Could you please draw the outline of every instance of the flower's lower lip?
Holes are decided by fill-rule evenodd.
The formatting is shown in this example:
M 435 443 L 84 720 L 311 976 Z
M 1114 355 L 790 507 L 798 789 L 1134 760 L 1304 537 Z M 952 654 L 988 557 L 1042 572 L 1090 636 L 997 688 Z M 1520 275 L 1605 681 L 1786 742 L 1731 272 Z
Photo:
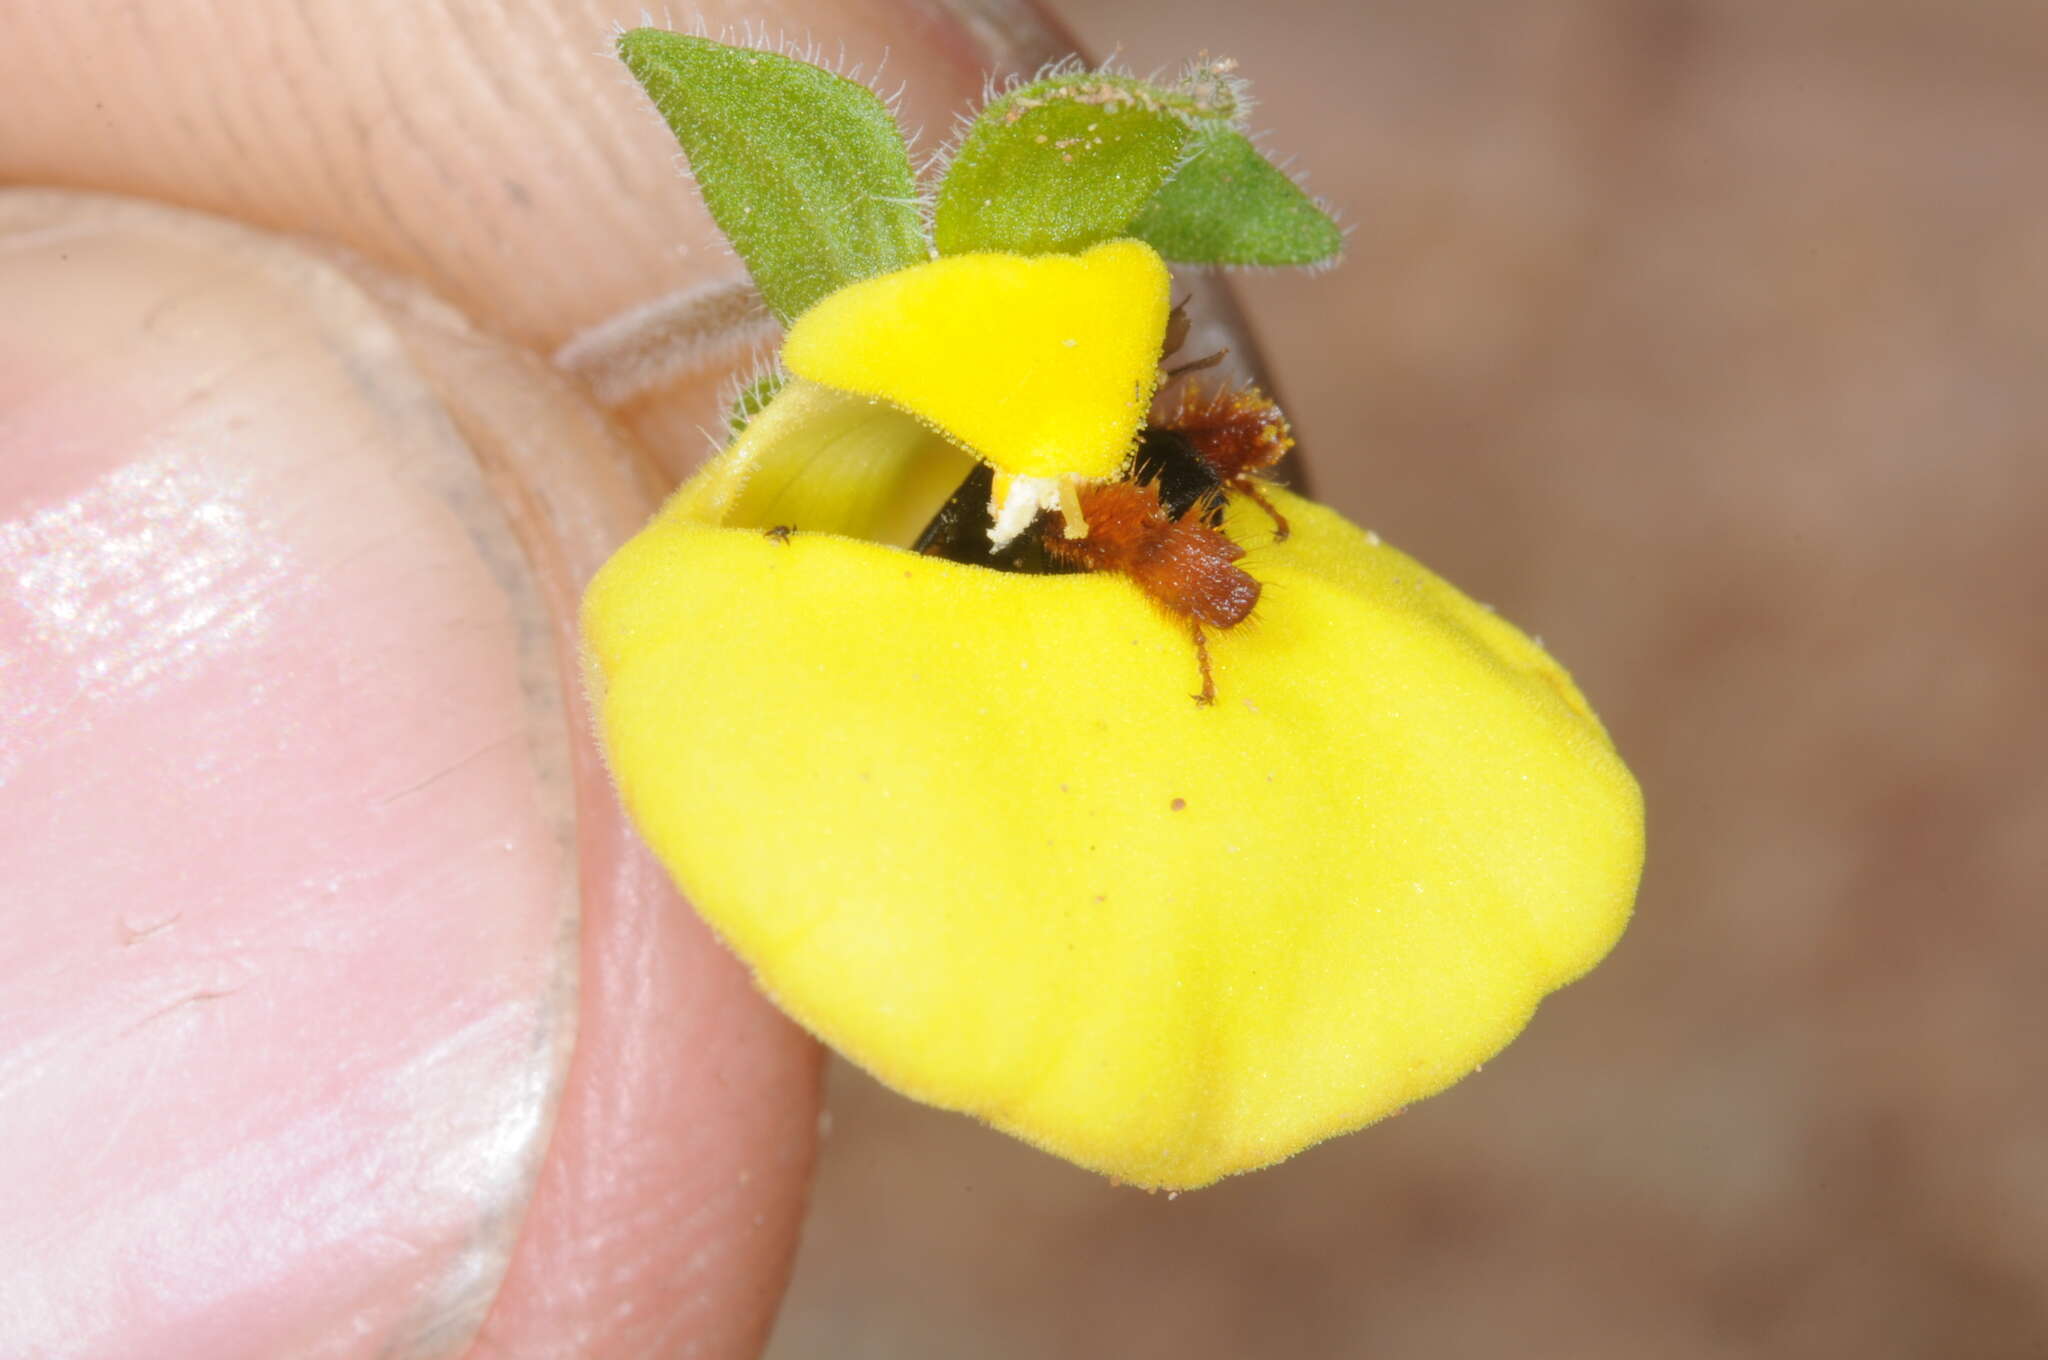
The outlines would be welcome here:
M 1511 628 L 1333 512 L 1275 492 L 1294 534 L 1260 549 L 1260 572 L 1274 587 L 1251 624 L 1213 637 L 1218 703 L 1201 708 L 1187 631 L 1123 576 L 999 573 L 837 536 L 788 536 L 694 520 L 689 492 L 606 565 L 584 613 L 606 736 L 623 795 L 650 842 L 782 1005 L 856 1061 L 914 1097 L 971 1113 L 1083 1164 L 1144 1185 L 1191 1186 L 1271 1161 L 1442 1088 L 1508 1042 L 1542 995 L 1592 965 L 1625 923 L 1640 862 L 1635 786 L 1561 671 Z M 1265 510 L 1238 499 L 1225 522 L 1235 536 L 1272 532 Z

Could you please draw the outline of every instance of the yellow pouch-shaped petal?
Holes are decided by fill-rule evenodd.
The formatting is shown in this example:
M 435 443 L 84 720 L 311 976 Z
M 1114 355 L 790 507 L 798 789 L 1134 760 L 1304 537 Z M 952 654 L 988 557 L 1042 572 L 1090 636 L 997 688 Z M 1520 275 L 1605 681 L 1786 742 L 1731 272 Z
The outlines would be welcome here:
M 672 497 L 663 510 L 664 518 L 833 532 L 869 540 L 907 544 L 974 465 L 973 460 L 911 416 L 885 403 L 795 379 L 791 379 L 731 442 Z
M 1169 307 L 1169 275 L 1158 255 L 1140 242 L 1108 242 L 1078 255 L 967 254 L 938 259 L 852 284 L 825 298 L 793 323 L 781 357 L 790 372 L 827 386 L 886 400 L 918 416 L 1004 472 L 1023 476 L 1107 478 L 1117 473 L 1132 450 L 1153 394 Z
M 1625 926 L 1641 865 L 1641 809 L 1636 786 L 1569 678 L 1542 650 L 1414 562 L 1314 504 L 1274 491 L 1295 532 L 1275 545 L 1263 513 L 1234 504 L 1230 525 L 1265 593 L 1247 624 L 1211 636 L 1218 704 L 1197 707 L 1189 636 L 1116 575 L 1012 575 L 801 528 L 783 542 L 688 490 L 607 565 L 590 589 L 584 619 L 604 735 L 618 783 L 636 822 L 696 905 L 790 1014 L 888 1084 L 926 1102 L 966 1112 L 1073 1161 L 1144 1187 L 1191 1187 L 1266 1164 L 1445 1088 L 1508 1043 L 1542 997 L 1599 961 Z

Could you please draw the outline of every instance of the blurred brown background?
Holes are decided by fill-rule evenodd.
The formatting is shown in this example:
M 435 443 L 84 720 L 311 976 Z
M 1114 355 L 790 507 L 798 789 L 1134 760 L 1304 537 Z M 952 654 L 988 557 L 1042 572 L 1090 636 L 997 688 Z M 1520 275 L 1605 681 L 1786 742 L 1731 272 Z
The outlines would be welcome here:
M 1065 11 L 1088 45 L 1146 70 L 1205 48 L 1240 58 L 1274 149 L 1292 152 L 1352 228 L 1349 260 L 1334 274 L 1250 276 L 1239 285 L 1327 498 L 1543 638 L 1574 670 L 1647 788 L 1652 849 L 1636 925 L 1605 967 L 1545 1005 L 1526 1037 L 1477 1077 L 1391 1123 L 1176 1201 L 1112 1187 L 960 1119 L 916 1107 L 841 1069 L 811 1225 L 773 1360 L 1059 1357 L 2048 1356 L 2048 850 L 2048 620 L 2048 380 L 2048 8 L 2033 0 L 1810 0 L 1800 3 L 1110 0 Z

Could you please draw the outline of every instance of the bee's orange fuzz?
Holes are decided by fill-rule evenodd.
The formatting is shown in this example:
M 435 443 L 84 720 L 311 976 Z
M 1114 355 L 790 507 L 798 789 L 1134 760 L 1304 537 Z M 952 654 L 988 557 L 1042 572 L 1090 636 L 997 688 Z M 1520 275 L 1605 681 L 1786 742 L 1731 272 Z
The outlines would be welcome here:
M 1079 500 L 1090 531 L 1084 539 L 1069 540 L 1056 530 L 1045 534 L 1046 547 L 1052 555 L 1089 570 L 1122 572 L 1168 612 L 1219 628 L 1228 629 L 1248 616 L 1259 598 L 1260 583 L 1234 564 L 1245 551 L 1225 534 L 1203 522 L 1203 507 L 1197 505 L 1176 521 L 1165 516 L 1156 485 L 1114 481 L 1081 489 Z
M 1288 423 L 1276 404 L 1253 386 L 1207 389 L 1195 381 L 1183 385 L 1159 424 L 1182 435 L 1225 482 L 1233 482 L 1275 465 L 1295 444 Z

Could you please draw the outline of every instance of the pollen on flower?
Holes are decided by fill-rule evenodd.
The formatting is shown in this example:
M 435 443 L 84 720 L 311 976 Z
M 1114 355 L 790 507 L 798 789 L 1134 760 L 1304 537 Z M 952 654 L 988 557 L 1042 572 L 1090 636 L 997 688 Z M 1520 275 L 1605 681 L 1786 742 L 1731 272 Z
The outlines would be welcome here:
M 1045 512 L 1061 509 L 1074 495 L 1068 479 L 1025 476 L 997 475 L 992 482 L 989 509 L 992 520 L 988 533 L 991 551 L 999 552 L 1011 545 Z

